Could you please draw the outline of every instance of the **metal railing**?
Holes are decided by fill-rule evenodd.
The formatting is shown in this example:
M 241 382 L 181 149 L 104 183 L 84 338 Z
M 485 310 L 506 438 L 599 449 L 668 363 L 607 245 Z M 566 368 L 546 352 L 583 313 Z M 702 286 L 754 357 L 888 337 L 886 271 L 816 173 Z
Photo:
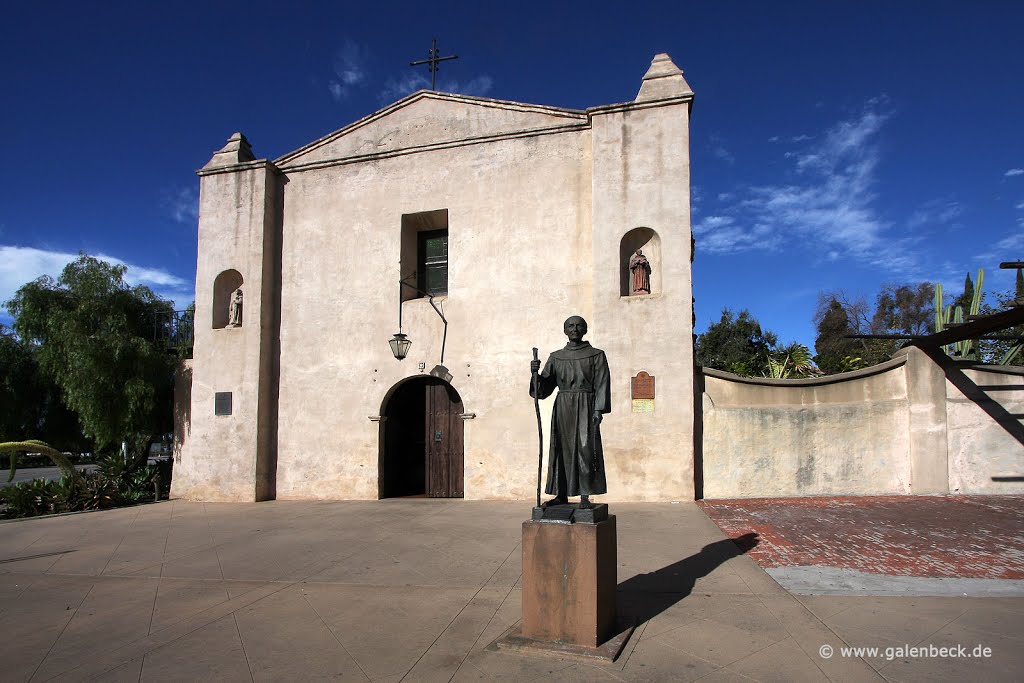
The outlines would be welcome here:
M 180 353 L 183 357 L 188 358 L 192 356 L 192 352 L 194 336 L 194 310 L 182 310 L 169 312 L 158 317 L 154 322 L 153 340 L 164 344 L 168 351 Z

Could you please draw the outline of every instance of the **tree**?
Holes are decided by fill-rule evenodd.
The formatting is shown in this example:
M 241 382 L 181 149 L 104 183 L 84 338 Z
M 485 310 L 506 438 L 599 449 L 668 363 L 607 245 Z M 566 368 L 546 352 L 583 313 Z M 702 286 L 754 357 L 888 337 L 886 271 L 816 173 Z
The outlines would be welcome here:
M 31 347 L 42 371 L 59 388 L 63 402 L 78 414 L 83 430 L 100 451 L 122 441 L 130 441 L 136 454 L 145 452 L 153 435 L 170 431 L 172 419 L 174 357 L 154 342 L 154 325 L 169 319 L 174 307 L 144 286 L 130 287 L 124 282 L 125 266 L 112 264 L 82 254 L 65 268 L 56 281 L 46 275 L 21 287 L 6 306 L 15 318 L 14 330 Z
M 845 312 L 850 331 L 842 334 L 922 335 L 931 333 L 934 317 L 934 286 L 927 282 L 911 284 L 885 284 L 876 296 L 873 312 L 865 297 L 853 298 L 842 290 L 819 293 L 814 320 L 824 347 L 819 350 L 817 340 L 815 346 L 820 358 L 816 358 L 821 369 L 829 373 L 874 365 L 889 359 L 903 344 L 899 339 L 868 339 L 846 340 L 852 342 L 847 351 L 840 339 L 841 318 L 832 305 L 833 300 Z M 848 357 L 850 362 L 841 362 Z
M 0 441 L 4 441 L 36 436 L 65 450 L 80 450 L 85 444 L 78 422 L 78 417 L 61 403 L 59 390 L 40 369 L 31 346 L 0 326 Z
M 966 276 L 964 290 L 962 294 L 953 301 L 952 305 L 954 309 L 958 306 L 960 306 L 965 315 L 970 308 L 974 296 L 975 288 L 974 282 L 972 281 L 969 271 Z
M 1021 342 L 1024 338 L 1024 324 L 998 332 L 997 335 L 1007 338 L 998 340 L 979 340 L 978 344 L 979 358 L 986 363 L 1001 363 L 1017 366 L 1024 366 L 1024 350 L 1021 346 Z M 983 301 L 980 312 L 984 315 L 990 315 L 1012 307 L 1016 305 L 1024 305 L 1024 270 L 1017 269 L 1014 288 L 1006 292 L 995 293 L 996 307 Z
M 30 434 L 36 434 L 41 422 L 41 405 L 43 398 L 43 392 L 39 382 L 38 370 L 30 348 L 0 326 L 0 441 L 6 441 Z
M 876 307 L 871 326 L 873 334 L 896 334 L 925 335 L 933 332 L 935 284 L 928 282 L 922 282 L 915 284 L 885 284 L 876 299 Z M 971 296 L 973 296 L 973 284 L 970 284 Z
M 714 323 L 702 334 L 698 336 L 696 344 L 696 358 L 699 365 L 723 370 L 737 374 L 751 376 L 764 376 L 769 370 L 769 355 L 777 343 L 777 336 L 769 331 L 763 331 L 758 321 L 745 308 L 736 317 L 730 309 L 724 308 L 719 322 Z
M 857 357 L 858 352 L 862 345 L 858 340 L 848 338 L 847 335 L 856 333 L 846 309 L 835 297 L 830 297 L 827 309 L 816 321 L 817 335 L 815 342 L 816 355 L 814 359 L 819 369 L 827 374 L 837 373 L 849 369 L 853 358 Z

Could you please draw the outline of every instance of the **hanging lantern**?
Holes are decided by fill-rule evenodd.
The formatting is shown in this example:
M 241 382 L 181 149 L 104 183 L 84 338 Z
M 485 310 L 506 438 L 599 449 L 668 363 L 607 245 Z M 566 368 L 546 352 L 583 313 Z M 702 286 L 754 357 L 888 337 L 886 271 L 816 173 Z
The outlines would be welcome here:
M 409 348 L 411 347 L 411 340 L 409 340 L 405 334 L 398 332 L 389 341 L 394 357 L 398 360 L 402 360 L 407 356 Z

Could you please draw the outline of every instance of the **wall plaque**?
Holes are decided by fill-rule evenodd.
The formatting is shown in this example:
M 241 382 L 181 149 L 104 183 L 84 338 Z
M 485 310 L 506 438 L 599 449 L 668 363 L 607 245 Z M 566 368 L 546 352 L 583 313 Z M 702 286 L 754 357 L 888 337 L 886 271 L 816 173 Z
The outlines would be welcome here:
M 232 392 L 215 392 L 215 415 L 219 416 L 232 414 Z
M 636 376 L 631 379 L 631 398 L 635 400 L 642 399 L 655 399 L 655 377 L 645 372 L 641 371 Z
M 654 413 L 654 399 L 632 399 L 632 413 Z

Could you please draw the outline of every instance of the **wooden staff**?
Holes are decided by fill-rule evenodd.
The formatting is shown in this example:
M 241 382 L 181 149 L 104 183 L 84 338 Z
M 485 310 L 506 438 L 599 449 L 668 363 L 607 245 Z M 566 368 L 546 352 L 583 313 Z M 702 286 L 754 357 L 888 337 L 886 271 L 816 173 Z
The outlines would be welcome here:
M 537 507 L 541 507 L 541 488 L 542 472 L 543 450 L 543 436 L 542 423 L 539 405 L 539 375 L 538 371 L 533 371 L 532 376 L 533 392 L 537 422 L 539 446 L 538 467 L 538 481 L 536 495 L 536 503 Z M 535 346 L 533 350 L 533 361 L 539 361 L 538 350 Z

